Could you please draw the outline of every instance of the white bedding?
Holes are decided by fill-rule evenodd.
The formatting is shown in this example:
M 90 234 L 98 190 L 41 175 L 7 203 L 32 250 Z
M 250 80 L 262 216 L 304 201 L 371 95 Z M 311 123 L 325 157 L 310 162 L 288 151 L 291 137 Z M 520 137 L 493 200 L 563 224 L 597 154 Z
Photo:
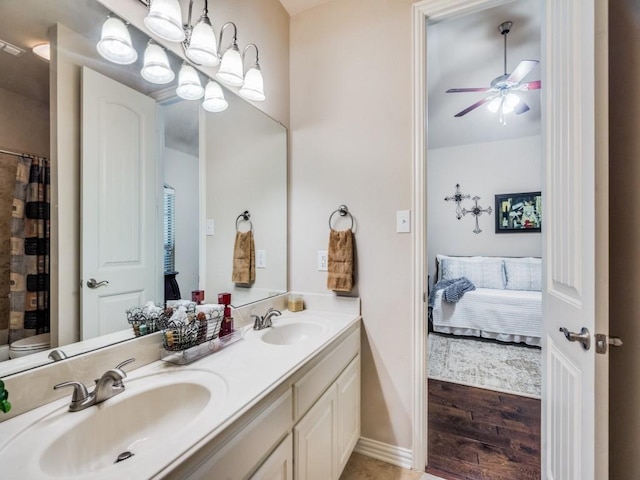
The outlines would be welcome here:
M 541 346 L 541 321 L 542 311 L 540 291 L 503 290 L 496 289 L 479 288 L 465 294 L 458 303 L 445 303 L 442 298 L 443 290 L 436 293 L 432 315 L 434 331 L 459 335 L 468 335 L 513 342 L 523 342 L 530 345 Z

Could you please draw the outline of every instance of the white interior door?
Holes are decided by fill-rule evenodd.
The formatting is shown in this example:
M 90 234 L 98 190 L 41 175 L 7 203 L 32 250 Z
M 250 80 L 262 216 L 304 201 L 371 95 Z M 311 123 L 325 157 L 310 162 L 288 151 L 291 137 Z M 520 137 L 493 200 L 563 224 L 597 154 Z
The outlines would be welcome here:
M 162 243 L 159 226 L 162 219 L 159 201 L 161 197 L 161 180 L 156 141 L 156 104 L 153 99 L 85 67 L 82 72 L 82 199 L 82 296 L 81 339 L 86 339 L 128 328 L 125 312 L 127 308 L 162 299 L 161 247 Z M 92 279 L 106 284 L 92 288 L 87 283 Z
M 546 0 L 543 33 L 543 87 L 545 160 L 544 223 L 543 233 L 545 266 L 543 296 L 544 330 L 542 434 L 543 440 L 543 478 L 562 480 L 591 480 L 608 478 L 608 355 L 596 353 L 594 337 L 595 333 L 608 334 L 608 239 L 607 52 L 607 3 L 602 0 Z M 579 342 L 569 342 L 560 331 L 562 327 L 576 333 L 588 328 L 592 344 L 587 351 Z

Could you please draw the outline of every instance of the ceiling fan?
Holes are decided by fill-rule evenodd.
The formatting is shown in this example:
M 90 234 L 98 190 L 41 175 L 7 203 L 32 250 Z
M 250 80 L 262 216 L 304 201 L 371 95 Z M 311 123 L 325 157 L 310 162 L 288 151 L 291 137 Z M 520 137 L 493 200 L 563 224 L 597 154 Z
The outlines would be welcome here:
M 513 22 L 507 21 L 499 25 L 498 29 L 504 38 L 504 74 L 495 78 L 487 88 L 453 88 L 446 91 L 446 93 L 491 92 L 488 96 L 457 113 L 454 117 L 461 117 L 483 105 L 488 102 L 488 109 L 493 112 L 499 112 L 499 119 L 501 123 L 506 124 L 504 115 L 513 112 L 520 114 L 524 113 L 530 109 L 528 105 L 512 92 L 533 90 L 541 88 L 541 80 L 522 83 L 522 81 L 540 61 L 534 60 L 522 60 L 510 74 L 507 73 L 507 36 L 513 26 Z

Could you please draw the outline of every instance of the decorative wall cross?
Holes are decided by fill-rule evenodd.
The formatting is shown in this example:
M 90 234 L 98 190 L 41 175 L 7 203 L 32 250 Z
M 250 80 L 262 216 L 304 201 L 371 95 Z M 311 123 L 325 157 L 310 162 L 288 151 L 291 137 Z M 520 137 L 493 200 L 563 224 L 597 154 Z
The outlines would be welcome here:
M 456 217 L 459 221 L 462 217 L 462 213 L 463 209 L 461 207 L 461 201 L 465 199 L 469 199 L 471 198 L 470 194 L 462 194 L 459 183 L 455 185 L 456 191 L 452 196 L 445 197 L 445 201 L 456 201 Z
M 479 227 L 479 223 L 478 218 L 482 213 L 486 213 L 490 215 L 493 212 L 491 207 L 484 209 L 478 205 L 478 201 L 481 197 L 475 196 L 471 199 L 473 199 L 476 205 L 469 210 L 462 208 L 462 214 L 465 215 L 469 213 L 475 217 L 475 229 L 472 231 L 477 234 L 481 233 L 482 230 Z

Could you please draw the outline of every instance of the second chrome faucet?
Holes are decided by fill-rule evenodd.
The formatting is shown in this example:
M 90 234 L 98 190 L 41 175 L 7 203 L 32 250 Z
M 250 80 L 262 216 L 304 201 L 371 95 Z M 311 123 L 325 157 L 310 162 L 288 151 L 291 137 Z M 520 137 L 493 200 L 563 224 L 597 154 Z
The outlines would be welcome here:
M 119 364 L 114 368 L 106 371 L 97 381 L 94 389 L 90 394 L 83 383 L 76 381 L 70 381 L 57 384 L 52 388 L 57 389 L 69 386 L 74 387 L 71 403 L 69 405 L 69 412 L 75 412 L 80 411 L 102 402 L 124 391 L 125 387 L 122 380 L 126 377 L 126 373 L 121 369 L 126 365 L 135 361 L 133 357 Z

